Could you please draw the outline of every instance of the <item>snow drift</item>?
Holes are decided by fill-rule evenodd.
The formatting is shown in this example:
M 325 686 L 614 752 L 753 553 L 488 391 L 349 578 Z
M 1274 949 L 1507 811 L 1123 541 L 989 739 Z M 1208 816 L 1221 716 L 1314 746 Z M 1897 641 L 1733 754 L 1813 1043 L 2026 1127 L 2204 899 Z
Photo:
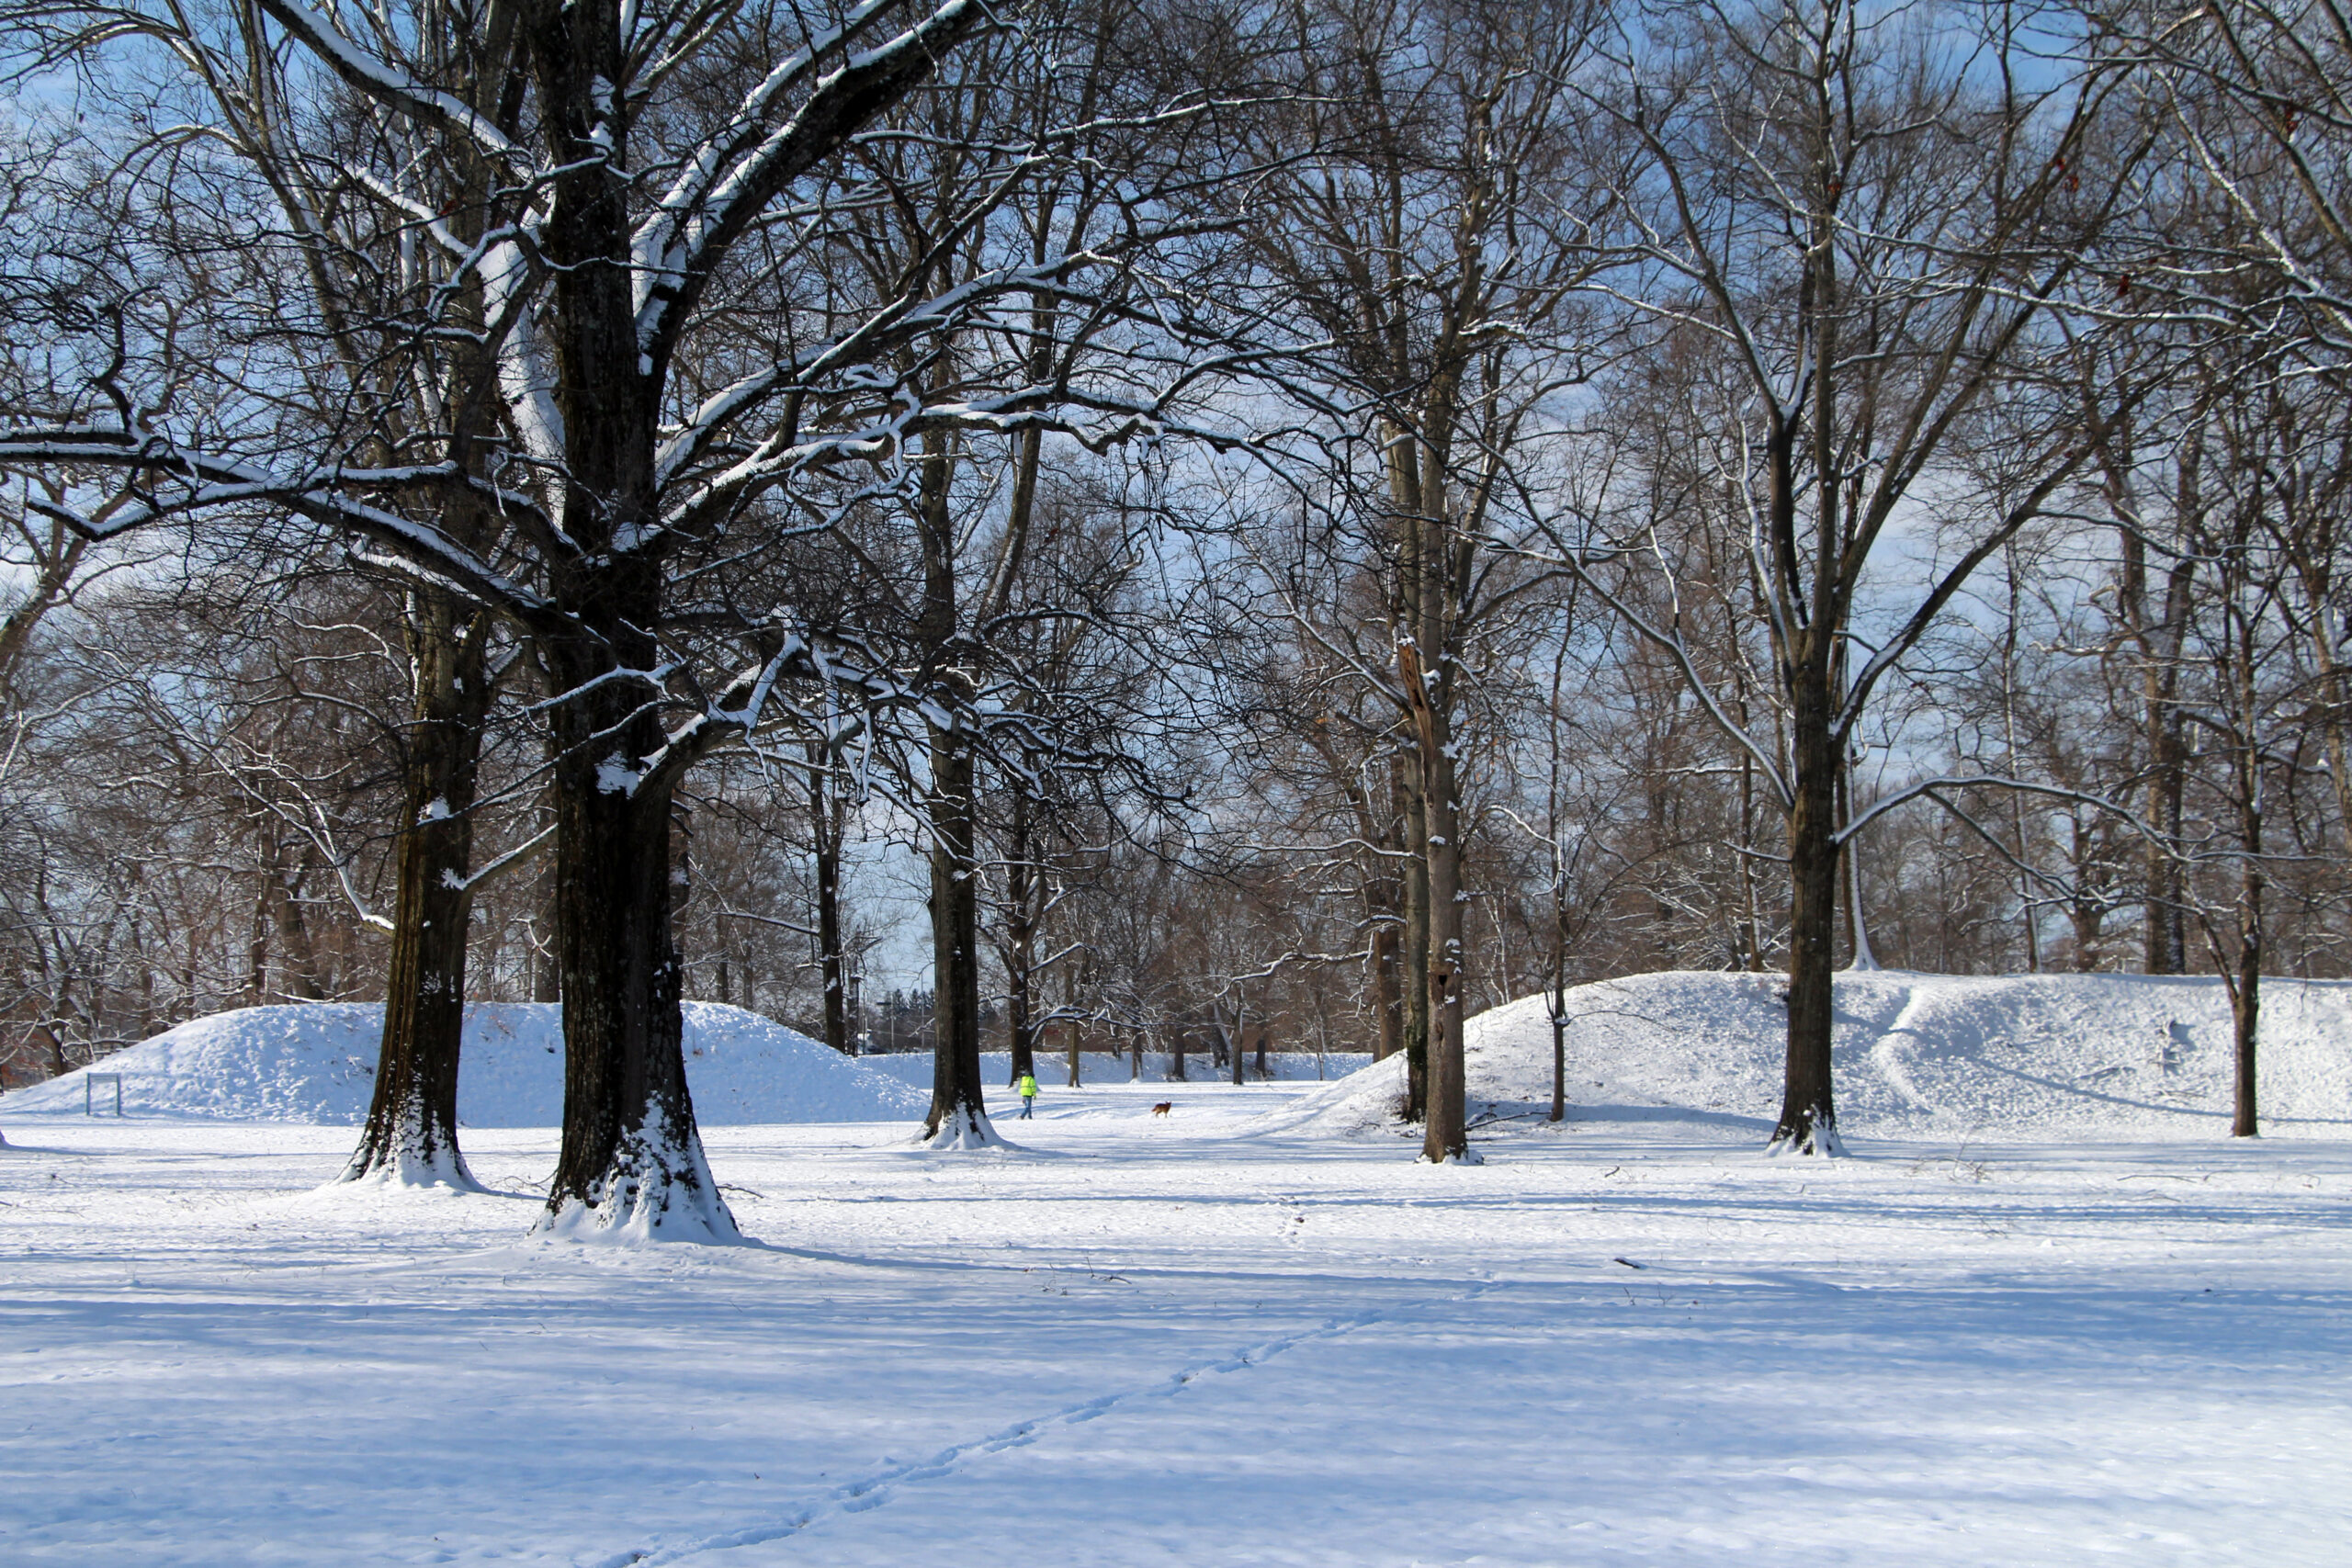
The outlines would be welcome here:
M 2218 978 L 2094 975 L 1969 977 L 1872 971 L 1837 977 L 1834 1056 L 1840 1130 L 1849 1136 L 2007 1141 L 2207 1138 L 2226 1135 L 2233 1089 L 2231 1021 L 2226 993 Z M 1763 1142 L 1778 1112 L 1786 1031 L 1781 976 L 1670 971 L 1588 985 L 1569 991 L 1566 1078 L 1569 1122 L 1648 1128 L 1676 1139 Z M 2271 979 L 2265 981 L 2257 1076 L 2266 1133 L 2352 1134 L 2352 983 Z M 1552 1080 L 1550 1021 L 1544 997 L 1534 995 L 1476 1016 L 1465 1024 L 1465 1066 L 1471 1120 L 1531 1124 L 1548 1111 Z M 1392 1058 L 1265 1118 L 1267 1129 L 1346 1136 L 1395 1131 L 1405 1064 Z
M 124 1110 L 128 1113 L 350 1125 L 365 1120 L 382 1028 L 380 1005 L 313 1004 L 252 1008 L 192 1021 L 83 1070 L 0 1098 L 0 1116 L 84 1111 L 87 1074 L 120 1074 Z M 928 1097 L 767 1019 L 730 1006 L 689 1002 L 684 1010 L 686 1068 L 698 1122 L 705 1125 L 907 1120 L 922 1116 Z M 474 1127 L 535 1127 L 559 1124 L 563 1102 L 560 1008 L 551 1004 L 478 1004 L 469 1009 L 458 1096 L 460 1124 Z M 111 1109 L 114 1089 L 103 1081 L 95 1093 L 101 1111 Z

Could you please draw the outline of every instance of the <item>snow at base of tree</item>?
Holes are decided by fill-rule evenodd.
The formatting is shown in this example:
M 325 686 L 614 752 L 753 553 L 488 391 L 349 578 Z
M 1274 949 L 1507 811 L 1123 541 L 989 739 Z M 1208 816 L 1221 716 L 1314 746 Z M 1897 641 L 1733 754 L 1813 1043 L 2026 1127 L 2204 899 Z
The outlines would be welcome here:
M 699 1139 L 658 1118 L 623 1137 L 614 1172 L 591 1201 L 572 1201 L 551 1213 L 544 1212 L 532 1228 L 537 1235 L 560 1240 L 635 1246 L 663 1242 L 722 1245 L 744 1240 L 711 1175 Z
M 964 1109 L 951 1115 L 931 1135 L 918 1137 L 917 1142 L 928 1149 L 937 1151 L 972 1151 L 1012 1148 L 1016 1147 L 994 1131 L 990 1119 L 983 1112 Z
M 2228 1135 L 2233 1090 L 2233 1029 L 2227 993 L 2218 978 L 2088 975 L 1964 977 L 1882 970 L 1837 976 L 1834 1061 L 1838 1136 L 2023 1142 L 2052 1139 L 2202 1140 Z M 1566 1120 L 1678 1140 L 1762 1144 L 1778 1119 L 1785 1047 L 1784 976 L 1716 972 L 1665 972 L 1591 984 L 1567 993 Z M 2257 1074 L 2265 1134 L 2341 1137 L 2352 1133 L 2352 983 L 2269 979 L 2264 983 Z M 1537 995 L 1481 1013 L 1464 1025 L 1470 1122 L 1521 1130 L 1547 1116 L 1552 1087 L 1552 1029 L 1546 998 Z M 1396 1122 L 1405 1064 L 1395 1058 L 1303 1098 L 1262 1121 L 1267 1129 L 1338 1136 L 1421 1134 Z
M 329 1186 L 354 1189 L 425 1190 L 443 1189 L 464 1192 L 481 1191 L 481 1188 L 466 1165 L 459 1150 L 437 1149 L 428 1153 L 403 1147 L 390 1160 L 372 1168 L 355 1172 L 348 1169 Z
M 86 1074 L 120 1074 L 126 1114 L 356 1125 L 365 1120 L 371 1097 L 383 1016 L 375 1004 L 313 1004 L 250 1008 L 190 1021 L 82 1070 L 0 1097 L 0 1117 L 85 1112 Z M 686 1066 L 697 1120 L 702 1125 L 900 1121 L 922 1118 L 928 1097 L 755 1013 L 719 1004 L 689 1002 L 684 1009 Z M 551 1004 L 480 1004 L 469 1009 L 458 1094 L 462 1128 L 550 1126 L 560 1122 L 563 1092 L 560 1008 Z M 99 1109 L 111 1110 L 112 1087 L 99 1085 Z

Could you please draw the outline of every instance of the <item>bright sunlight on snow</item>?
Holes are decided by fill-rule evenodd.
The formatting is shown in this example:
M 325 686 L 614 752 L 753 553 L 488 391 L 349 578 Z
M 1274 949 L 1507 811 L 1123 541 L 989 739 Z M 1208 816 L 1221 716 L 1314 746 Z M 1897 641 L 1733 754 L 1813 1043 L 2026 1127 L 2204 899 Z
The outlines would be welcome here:
M 1623 1094 L 1579 1084 L 1569 1123 L 1488 1120 L 1477 1167 L 1426 1167 L 1386 1136 L 1332 1137 L 1314 1084 L 1046 1086 L 1035 1121 L 998 1120 L 1014 1150 L 921 1153 L 908 1125 L 725 1126 L 709 1136 L 710 1161 L 752 1246 L 614 1248 L 523 1240 L 555 1150 L 551 1130 L 476 1131 L 466 1147 L 491 1195 L 321 1187 L 349 1155 L 349 1129 L 157 1117 L 15 1116 L 0 1168 L 10 1502 L 0 1513 L 0 1562 L 92 1564 L 2313 1564 L 2342 1562 L 2352 1444 L 2343 1384 L 2352 1337 L 2352 1143 L 2340 1118 L 2256 1144 L 2222 1138 L 2206 1105 L 2166 1108 L 2164 1083 L 2222 1095 L 2193 1066 L 2210 1021 L 2193 988 L 2130 982 L 1841 982 L 1855 1158 L 1766 1160 L 1758 1151 L 1771 1077 L 1729 1063 L 1669 1114 L 1654 1102 L 1710 1050 L 1709 976 L 1660 976 L 1623 987 L 1651 1016 L 1616 1043 Z M 1548 1092 L 1549 1031 L 1521 1007 L 1473 1024 L 1472 1087 L 1486 1106 Z M 1964 1125 L 1970 1037 L 1980 1072 L 2086 1082 L 2052 1132 Z M 1870 1074 L 1895 1048 L 1928 1111 L 1897 1112 Z M 2158 1053 L 2177 1017 L 2193 1039 L 2168 1076 Z M 1377 1068 L 1325 1100 L 1378 1089 Z

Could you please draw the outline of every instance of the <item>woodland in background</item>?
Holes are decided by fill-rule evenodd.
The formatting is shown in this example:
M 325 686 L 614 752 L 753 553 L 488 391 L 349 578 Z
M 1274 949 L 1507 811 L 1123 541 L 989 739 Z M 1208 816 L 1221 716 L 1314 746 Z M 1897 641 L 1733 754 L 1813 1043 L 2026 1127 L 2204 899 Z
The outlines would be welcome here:
M 0 1008 L 10 1082 L 67 1070 L 194 1016 L 266 1002 L 389 998 L 387 1095 L 358 1163 L 454 1155 L 454 1009 L 462 1001 L 565 998 L 575 1099 L 552 1211 L 705 1188 L 673 1040 L 679 998 L 735 1002 L 844 1047 L 910 1029 L 870 976 L 877 843 L 922 856 L 932 882 L 934 1134 L 983 1135 L 978 1050 L 1196 1049 L 1250 1032 L 1278 1048 L 1406 1052 L 1430 1158 L 1463 1156 L 1459 1021 L 1504 999 L 1657 967 L 1787 971 L 1792 1022 L 1781 1144 L 1835 1146 L 1826 1041 L 1833 966 L 2222 974 L 2239 1005 L 2242 1133 L 2253 1133 L 2260 977 L 2342 976 L 2352 930 L 2352 699 L 2340 661 L 2352 601 L 2352 20 L 2335 0 L 2204 5 L 1066 0 L 715 5 L 117 6 L 10 1 L 1 452 L 14 588 L 1 637 Z

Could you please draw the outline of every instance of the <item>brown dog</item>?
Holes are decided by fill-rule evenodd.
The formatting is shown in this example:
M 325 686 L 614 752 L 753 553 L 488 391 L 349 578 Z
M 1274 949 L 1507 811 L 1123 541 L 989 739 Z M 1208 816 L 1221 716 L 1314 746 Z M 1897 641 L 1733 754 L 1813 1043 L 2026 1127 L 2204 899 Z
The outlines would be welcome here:
M 1172 1111 L 1173 1106 L 1171 1101 L 1162 1101 L 1155 1104 L 1151 1109 L 1151 1113 L 1155 1116 L 1166 1116 Z

